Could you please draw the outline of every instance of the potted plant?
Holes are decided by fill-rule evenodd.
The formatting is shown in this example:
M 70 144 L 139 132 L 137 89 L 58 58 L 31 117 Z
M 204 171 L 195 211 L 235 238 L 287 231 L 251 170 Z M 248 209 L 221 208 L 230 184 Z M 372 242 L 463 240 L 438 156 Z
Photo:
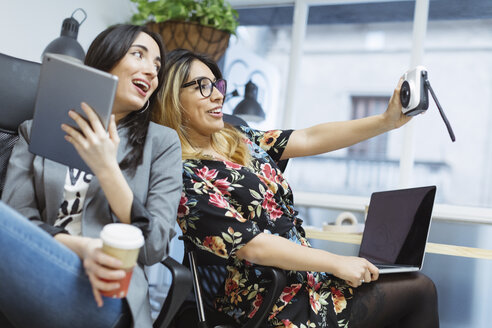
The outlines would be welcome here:
M 136 24 L 145 24 L 152 30 L 162 35 L 167 51 L 179 48 L 183 48 L 210 55 L 216 61 L 223 55 L 228 46 L 230 34 L 235 34 L 238 24 L 238 13 L 224 0 L 130 0 L 137 4 L 137 11 L 132 18 L 132 22 Z

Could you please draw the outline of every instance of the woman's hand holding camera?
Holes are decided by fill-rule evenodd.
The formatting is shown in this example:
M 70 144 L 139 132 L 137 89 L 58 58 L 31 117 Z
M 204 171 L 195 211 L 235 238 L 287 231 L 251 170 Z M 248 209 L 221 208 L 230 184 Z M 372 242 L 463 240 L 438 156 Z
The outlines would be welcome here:
M 403 78 L 400 78 L 399 82 L 392 95 L 388 104 L 387 110 L 382 114 L 385 121 L 388 125 L 388 130 L 398 128 L 402 126 L 408 122 L 412 118 L 410 116 L 406 116 L 402 111 L 402 105 L 400 99 L 400 89 L 403 82 Z

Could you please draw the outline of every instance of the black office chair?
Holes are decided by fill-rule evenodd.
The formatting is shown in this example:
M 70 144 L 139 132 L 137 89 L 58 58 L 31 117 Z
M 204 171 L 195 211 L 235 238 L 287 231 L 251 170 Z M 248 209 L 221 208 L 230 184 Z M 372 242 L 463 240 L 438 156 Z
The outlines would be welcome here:
M 255 268 L 261 272 L 261 278 L 269 281 L 268 288 L 261 305 L 254 317 L 248 320 L 246 324 L 241 325 L 225 314 L 215 310 L 213 303 L 216 295 L 224 288 L 224 283 L 227 277 L 226 260 L 198 248 L 184 237 L 179 238 L 184 241 L 185 249 L 185 257 L 182 262 L 189 267 L 193 275 L 193 292 L 194 300 L 189 300 L 183 304 L 173 323 L 173 328 L 185 328 L 192 327 L 209 328 L 213 327 L 218 328 L 257 328 L 265 326 L 267 317 L 283 290 L 286 284 L 286 272 L 277 268 L 265 266 L 256 266 Z M 239 117 L 228 114 L 224 114 L 223 118 L 225 122 L 235 126 L 248 126 L 247 122 Z M 279 167 L 283 171 L 287 164 L 288 160 L 284 160 L 279 163 Z
M 33 117 L 34 105 L 40 72 L 40 64 L 5 55 L 0 53 L 0 99 L 1 103 L 0 130 L 0 197 L 3 190 L 8 163 L 12 148 L 18 138 L 18 134 L 17 129 L 20 123 Z M 170 270 L 172 277 L 171 285 L 164 303 L 158 316 L 153 326 L 155 328 L 167 328 L 191 289 L 192 285 L 192 276 L 190 272 L 187 268 L 170 257 L 160 262 Z
M 267 317 L 286 285 L 286 271 L 277 268 L 265 266 L 255 266 L 255 269 L 261 272 L 261 279 L 266 279 L 269 283 L 263 301 L 260 307 L 253 318 L 249 319 L 243 326 L 239 324 L 226 314 L 215 310 L 213 303 L 216 295 L 224 288 L 224 282 L 227 277 L 226 260 L 210 253 L 199 249 L 185 238 L 179 237 L 184 240 L 185 248 L 185 257 L 182 262 L 188 265 L 193 275 L 193 291 L 194 301 L 188 300 L 182 306 L 172 324 L 172 328 L 186 328 L 190 327 L 209 328 L 258 328 L 266 326 L 267 321 Z

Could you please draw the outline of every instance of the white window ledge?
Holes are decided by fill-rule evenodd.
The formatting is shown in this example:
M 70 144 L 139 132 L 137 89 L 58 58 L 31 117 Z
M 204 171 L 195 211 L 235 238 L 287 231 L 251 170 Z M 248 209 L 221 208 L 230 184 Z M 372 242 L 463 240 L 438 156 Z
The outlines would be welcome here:
M 315 207 L 345 211 L 364 212 L 366 207 L 369 203 L 369 197 L 361 197 L 341 195 L 304 192 L 294 192 L 294 198 L 295 206 Z M 469 207 L 444 204 L 435 204 L 433 211 L 433 219 L 438 220 L 458 222 L 484 224 L 492 224 L 492 208 Z

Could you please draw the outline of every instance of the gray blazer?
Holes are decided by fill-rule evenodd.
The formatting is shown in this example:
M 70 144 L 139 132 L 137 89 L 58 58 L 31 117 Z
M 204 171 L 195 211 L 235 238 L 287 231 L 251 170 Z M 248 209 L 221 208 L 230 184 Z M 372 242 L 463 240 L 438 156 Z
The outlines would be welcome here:
M 135 327 L 152 327 L 150 305 L 148 295 L 148 283 L 143 270 L 143 265 L 152 265 L 162 260 L 168 253 L 169 240 L 175 235 L 174 227 L 182 186 L 182 169 L 180 141 L 175 131 L 166 127 L 150 123 L 143 153 L 143 163 L 137 167 L 134 176 L 123 173 L 134 195 L 133 212 L 135 207 L 141 207 L 150 217 L 150 231 L 140 252 L 137 266 L 134 270 L 127 298 L 132 315 Z M 53 225 L 57 217 L 58 211 L 62 202 L 64 185 L 67 167 L 42 157 L 31 154 L 28 149 L 32 121 L 26 121 L 19 128 L 19 139 L 13 149 L 9 163 L 2 200 L 28 218 L 39 217 L 40 221 L 33 221 L 39 225 L 43 223 Z M 82 228 L 82 235 L 97 238 L 103 226 L 118 220 L 112 215 L 109 205 L 95 175 L 90 183 L 83 207 Z M 127 149 L 127 128 L 119 128 L 118 132 L 121 140 L 117 157 L 119 163 L 131 149 Z

